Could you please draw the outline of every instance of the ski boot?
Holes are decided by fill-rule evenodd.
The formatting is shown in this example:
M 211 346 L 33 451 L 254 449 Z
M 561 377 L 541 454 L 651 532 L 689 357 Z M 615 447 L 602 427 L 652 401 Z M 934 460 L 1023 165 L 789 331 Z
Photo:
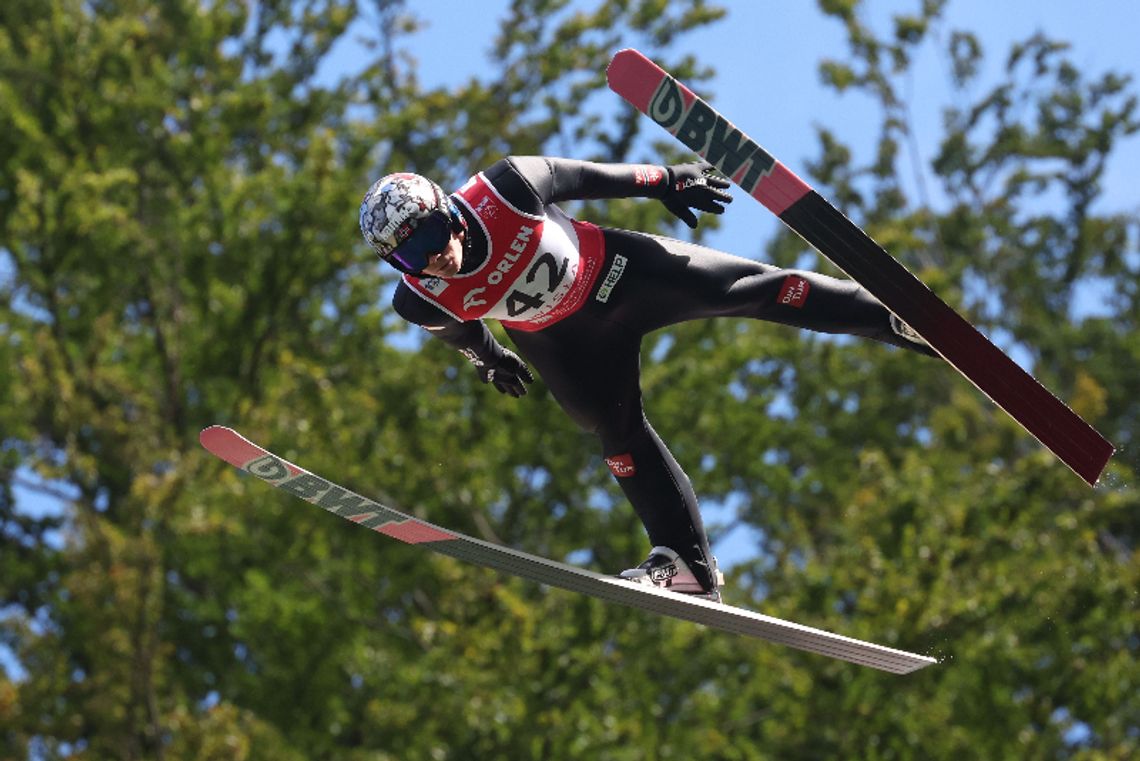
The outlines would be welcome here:
M 715 587 L 711 590 L 704 589 L 685 561 L 680 558 L 678 554 L 669 548 L 658 546 L 651 550 L 647 559 L 637 567 L 623 571 L 618 577 L 632 582 L 699 597 L 717 602 L 722 602 L 720 588 L 724 583 L 724 575 L 719 571 L 715 558 L 711 559 Z

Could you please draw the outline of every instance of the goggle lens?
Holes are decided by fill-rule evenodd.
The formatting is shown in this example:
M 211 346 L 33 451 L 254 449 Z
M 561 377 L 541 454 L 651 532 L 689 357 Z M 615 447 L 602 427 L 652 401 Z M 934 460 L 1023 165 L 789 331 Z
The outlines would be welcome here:
M 446 213 L 436 210 L 421 221 L 411 236 L 385 257 L 400 269 L 413 273 L 419 272 L 427 267 L 430 257 L 444 250 L 451 238 L 451 223 Z

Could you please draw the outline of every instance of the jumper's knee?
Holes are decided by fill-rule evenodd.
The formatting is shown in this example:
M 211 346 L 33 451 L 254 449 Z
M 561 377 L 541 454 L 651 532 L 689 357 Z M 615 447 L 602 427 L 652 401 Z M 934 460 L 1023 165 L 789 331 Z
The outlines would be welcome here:
M 648 422 L 639 408 L 634 415 L 608 415 L 601 423 L 595 432 L 601 440 L 604 452 L 608 454 L 626 452 L 640 448 L 640 444 L 650 437 Z

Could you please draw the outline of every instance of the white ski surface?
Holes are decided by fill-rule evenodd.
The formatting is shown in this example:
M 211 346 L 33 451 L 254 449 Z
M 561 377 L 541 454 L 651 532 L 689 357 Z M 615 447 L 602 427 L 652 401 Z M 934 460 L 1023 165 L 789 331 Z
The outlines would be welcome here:
M 200 442 L 212 454 L 244 471 L 339 516 L 409 544 L 415 544 L 452 557 L 545 584 L 646 611 L 768 641 L 897 674 L 904 674 L 937 663 L 933 658 L 850 638 L 743 609 L 637 584 L 537 556 L 451 531 L 412 517 L 357 494 L 313 474 L 273 454 L 224 426 L 213 426 L 201 431 Z

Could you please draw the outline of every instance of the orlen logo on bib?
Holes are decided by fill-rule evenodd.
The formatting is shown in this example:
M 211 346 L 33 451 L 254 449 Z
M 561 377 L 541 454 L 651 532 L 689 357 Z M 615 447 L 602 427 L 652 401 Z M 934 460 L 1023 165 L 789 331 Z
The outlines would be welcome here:
M 470 311 L 479 306 L 483 306 L 487 303 L 485 299 L 479 298 L 479 295 L 486 291 L 486 287 L 477 287 L 470 290 L 465 294 L 463 302 L 463 307 L 465 311 Z
M 627 453 L 605 458 L 606 463 L 613 474 L 617 477 L 629 477 L 635 475 L 636 469 L 631 455 Z
M 779 303 L 797 308 L 803 307 L 810 289 L 810 285 L 806 279 L 796 275 L 789 275 L 785 280 L 778 297 Z

